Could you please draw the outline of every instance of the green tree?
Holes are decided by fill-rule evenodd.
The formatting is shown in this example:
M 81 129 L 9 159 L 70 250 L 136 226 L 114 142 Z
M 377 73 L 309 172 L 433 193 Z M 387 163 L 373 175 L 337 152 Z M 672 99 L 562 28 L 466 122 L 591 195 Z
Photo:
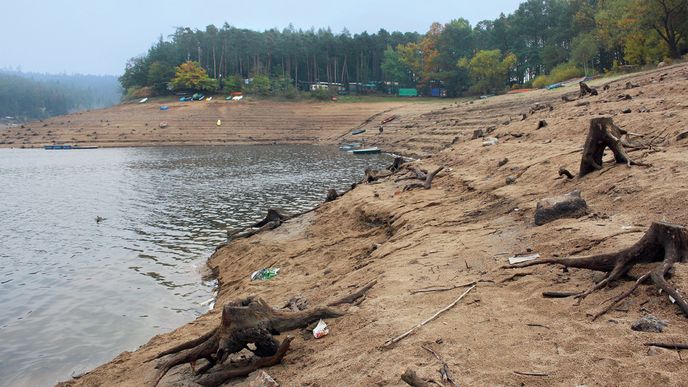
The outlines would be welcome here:
M 147 84 L 151 86 L 154 92 L 158 95 L 165 94 L 168 90 L 168 84 L 175 74 L 174 67 L 166 63 L 157 61 L 148 66 Z
M 410 75 L 411 71 L 409 67 L 404 62 L 398 52 L 397 52 L 390 46 L 384 51 L 384 58 L 381 65 L 381 69 L 386 80 L 395 82 L 399 82 L 402 87 L 414 86 Z
M 591 33 L 585 33 L 574 38 L 571 44 L 571 59 L 574 63 L 583 65 L 585 73 L 588 74 L 588 63 L 592 68 L 592 63 L 599 51 L 597 40 Z
M 497 49 L 495 50 L 483 50 L 478 52 L 472 59 L 462 58 L 458 63 L 458 67 L 467 69 L 473 82 L 472 91 L 480 93 L 484 93 L 497 92 L 504 89 L 508 80 L 508 75 L 517 62 L 517 58 L 512 52 L 503 57 L 501 51 Z
M 209 77 L 204 69 L 196 62 L 188 61 L 176 67 L 175 75 L 171 82 L 174 89 L 188 89 L 200 91 L 215 91 L 217 88 L 217 81 Z
M 244 87 L 244 91 L 250 94 L 265 96 L 270 95 L 271 91 L 271 83 L 270 78 L 266 75 L 255 75 L 251 80 L 249 84 Z

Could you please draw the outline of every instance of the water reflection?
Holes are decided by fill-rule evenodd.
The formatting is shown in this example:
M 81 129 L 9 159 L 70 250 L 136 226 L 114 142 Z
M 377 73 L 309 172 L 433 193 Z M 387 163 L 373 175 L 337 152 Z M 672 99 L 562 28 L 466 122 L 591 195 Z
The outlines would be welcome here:
M 211 297 L 214 283 L 202 280 L 206 260 L 217 244 L 225 241 L 227 229 L 244 226 L 262 218 L 267 207 L 279 207 L 295 212 L 307 209 L 322 201 L 328 188 L 344 189 L 361 176 L 365 166 L 380 166 L 390 163 L 386 156 L 353 156 L 331 148 L 308 146 L 227 146 L 107 149 L 83 151 L 0 150 L 0 344 L 0 380 L 7 385 L 49 385 L 108 360 L 121 351 L 134 349 L 155 334 L 171 330 L 204 312 L 207 308 L 200 305 Z M 95 219 L 99 216 L 106 219 L 98 224 Z

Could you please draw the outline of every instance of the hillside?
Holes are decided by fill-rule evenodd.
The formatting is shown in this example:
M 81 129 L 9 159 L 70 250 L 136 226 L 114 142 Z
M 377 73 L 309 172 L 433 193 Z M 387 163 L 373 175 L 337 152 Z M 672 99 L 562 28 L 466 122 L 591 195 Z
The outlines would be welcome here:
M 502 269 L 509 256 L 526 252 L 539 253 L 543 258 L 617 251 L 638 241 L 654 220 L 688 225 L 688 139 L 676 139 L 688 123 L 688 65 L 680 65 L 613 80 L 598 80 L 600 95 L 565 103 L 560 96 L 578 91 L 572 88 L 432 106 L 402 106 L 388 113 L 400 116 L 377 135 L 377 123 L 369 123 L 366 141 L 402 153 L 423 157 L 414 164 L 430 170 L 443 165 L 430 190 L 403 191 L 406 181 L 396 181 L 397 175 L 374 184 L 362 184 L 337 200 L 272 230 L 227 244 L 215 253 L 208 264 L 219 272 L 220 289 L 217 306 L 248 295 L 259 295 L 278 308 L 296 295 L 306 299 L 310 308 L 326 303 L 374 280 L 378 281 L 359 305 L 348 307 L 346 316 L 327 320 L 332 333 L 318 341 L 298 331 L 290 332 L 295 338 L 282 363 L 265 370 L 283 386 L 373 385 L 403 385 L 399 377 L 406 368 L 414 368 L 421 377 L 440 381 L 440 364 L 422 345 L 435 350 L 446 362 L 456 381 L 462 385 L 683 385 L 688 371 L 676 351 L 645 347 L 647 341 L 687 343 L 688 318 L 651 284 L 644 284 L 616 308 L 593 322 L 590 316 L 608 299 L 631 287 L 632 281 L 619 281 L 586 297 L 578 306 L 573 299 L 542 298 L 542 291 L 582 291 L 603 277 L 589 270 L 544 266 L 513 270 Z M 149 384 L 156 374 L 151 356 L 209 331 L 219 323 L 219 306 L 199 319 L 168 334 L 157 336 L 134 352 L 127 352 L 89 373 L 65 383 L 73 386 L 111 385 L 134 386 Z M 652 167 L 617 165 L 608 153 L 603 170 L 570 180 L 557 176 L 560 165 L 577 172 L 591 117 L 610 116 L 622 128 L 660 143 L 652 148 L 629 152 L 632 157 Z M 537 200 L 579 189 L 589 206 L 588 215 L 535 226 L 533 220 Z M 394 346 L 383 350 L 383 343 L 419 323 L 457 298 L 465 289 L 411 294 L 413 290 L 474 282 L 478 284 L 459 304 Z M 649 313 L 669 323 L 663 334 L 631 331 L 630 324 Z M 190 367 L 180 366 L 170 371 L 160 385 L 193 385 Z M 272 263 L 282 269 L 276 278 L 263 282 L 250 282 L 250 273 Z M 670 280 L 682 295 L 688 293 L 688 266 L 679 263 Z M 473 132 L 493 127 L 488 135 L 498 138 L 500 143 L 487 147 Z M 536 103 L 553 107 L 530 112 Z M 539 120 L 547 120 L 548 126 L 537 130 Z M 629 81 L 639 86 L 625 89 Z M 610 81 L 608 91 L 600 87 Z

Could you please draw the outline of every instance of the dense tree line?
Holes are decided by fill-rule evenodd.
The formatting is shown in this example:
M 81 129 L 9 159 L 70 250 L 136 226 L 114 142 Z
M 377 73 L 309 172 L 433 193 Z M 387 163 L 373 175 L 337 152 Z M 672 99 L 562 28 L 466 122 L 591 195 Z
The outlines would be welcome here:
M 121 89 L 116 77 L 112 76 L 76 75 L 58 75 L 31 73 L 24 73 L 12 71 L 0 71 L 0 118 L 8 116 L 20 120 L 38 119 L 83 110 L 110 106 L 119 102 L 122 96 Z
M 160 39 L 145 55 L 130 60 L 120 81 L 126 89 L 161 94 L 170 92 L 171 82 L 183 62 L 193 61 L 204 70 L 207 77 L 215 80 L 215 88 L 234 90 L 244 87 L 243 79 L 259 77 L 263 91 L 285 90 L 312 82 L 344 83 L 398 82 L 400 86 L 417 87 L 425 92 L 434 87 L 441 87 L 451 96 L 468 92 L 481 93 L 498 92 L 510 87 L 538 85 L 564 77 L 607 71 L 628 65 L 648 65 L 667 59 L 676 59 L 686 52 L 686 34 L 688 30 L 688 0 L 526 0 L 511 14 L 480 22 L 474 26 L 460 18 L 445 24 L 434 23 L 426 34 L 379 31 L 373 34 L 364 33 L 352 35 L 346 31 L 335 35 L 329 30 L 296 30 L 292 27 L 280 31 L 275 29 L 259 32 L 236 28 L 226 24 L 220 28 L 210 25 L 203 31 L 179 27 L 169 40 Z

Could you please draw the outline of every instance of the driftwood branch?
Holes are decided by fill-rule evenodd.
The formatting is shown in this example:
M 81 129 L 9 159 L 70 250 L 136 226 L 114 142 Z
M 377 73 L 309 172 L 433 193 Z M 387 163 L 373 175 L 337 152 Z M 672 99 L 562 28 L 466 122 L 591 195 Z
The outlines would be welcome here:
M 410 335 L 418 329 L 437 318 L 443 313 L 455 306 L 462 299 L 472 290 L 477 286 L 473 285 L 463 293 L 455 300 L 451 303 L 442 309 L 438 311 L 429 318 L 423 321 L 404 333 L 391 339 L 390 339 L 383 344 L 383 347 L 389 347 L 405 338 Z
M 337 306 L 343 304 L 350 304 L 362 297 L 366 295 L 366 294 L 377 282 L 377 280 L 373 280 L 373 281 L 363 287 L 355 292 L 351 294 L 345 296 L 339 299 L 334 301 L 327 304 L 329 306 Z

